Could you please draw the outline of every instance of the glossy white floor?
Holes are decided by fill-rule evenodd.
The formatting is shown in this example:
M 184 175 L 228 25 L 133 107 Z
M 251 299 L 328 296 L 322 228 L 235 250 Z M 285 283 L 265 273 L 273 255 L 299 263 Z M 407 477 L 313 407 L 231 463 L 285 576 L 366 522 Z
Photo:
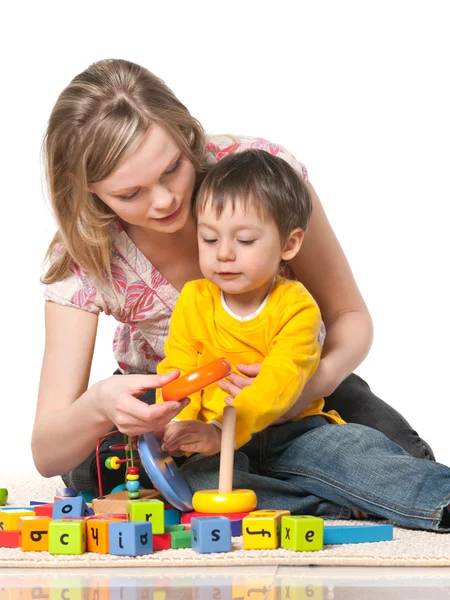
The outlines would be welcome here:
M 439 600 L 450 597 L 450 568 L 378 568 L 356 567 L 251 567 L 229 568 L 180 568 L 159 569 L 70 569 L 66 570 L 0 569 L 0 600 L 302 600 L 306 599 L 321 600 Z

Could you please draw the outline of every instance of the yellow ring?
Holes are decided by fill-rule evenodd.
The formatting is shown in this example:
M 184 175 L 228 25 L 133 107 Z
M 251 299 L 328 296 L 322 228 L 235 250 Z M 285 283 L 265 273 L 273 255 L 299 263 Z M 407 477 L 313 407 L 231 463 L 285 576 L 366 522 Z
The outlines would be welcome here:
M 217 490 L 205 490 L 196 492 L 193 497 L 192 502 L 195 511 L 212 514 L 249 512 L 255 509 L 257 504 L 257 498 L 254 491 L 246 489 L 242 489 L 222 494 Z
M 139 475 L 135 474 L 127 474 L 126 477 L 127 480 L 131 481 L 135 481 L 139 479 Z

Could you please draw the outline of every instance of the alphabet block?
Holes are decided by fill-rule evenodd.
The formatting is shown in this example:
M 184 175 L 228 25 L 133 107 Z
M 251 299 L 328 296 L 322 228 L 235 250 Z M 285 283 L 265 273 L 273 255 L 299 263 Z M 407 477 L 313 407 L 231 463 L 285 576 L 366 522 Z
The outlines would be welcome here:
M 316 551 L 323 549 L 323 536 L 324 524 L 323 519 L 317 517 L 300 515 L 294 516 L 282 516 L 281 547 L 296 551 Z
M 152 553 L 152 522 L 120 521 L 122 522 L 113 522 L 109 523 L 109 538 L 110 554 L 118 555 L 135 556 Z
M 89 516 L 90 512 L 84 500 L 80 495 L 75 497 L 69 497 L 65 499 L 58 500 L 54 502 L 52 514 L 52 518 L 56 520 L 66 517 L 82 517 Z
M 153 535 L 153 549 L 154 551 L 158 551 L 168 549 L 172 548 L 171 547 L 171 538 L 170 533 L 163 533 L 165 534 L 161 534 Z
M 12 548 L 16 548 L 20 547 L 19 530 L 13 530 L 11 531 L 7 530 L 0 530 L 0 547 Z
M 19 518 L 23 516 L 35 516 L 35 512 L 33 511 L 12 507 L 8 507 L 8 509 L 4 509 L 0 510 L 0 531 L 19 531 Z
M 169 525 L 175 525 L 180 524 L 181 513 L 179 510 L 175 509 L 169 509 L 165 508 L 164 513 L 164 522 L 166 526 Z
M 179 530 L 177 531 L 170 532 L 171 540 L 171 548 L 175 549 L 184 548 L 192 548 L 192 538 L 190 530 Z
M 186 526 L 181 524 L 169 525 L 165 524 L 165 533 L 171 533 L 177 531 L 182 531 L 186 530 Z
M 20 544 L 23 551 L 48 551 L 49 545 L 49 537 L 48 533 L 51 517 L 29 516 L 31 517 L 26 516 L 19 519 Z
M 61 554 L 76 555 L 84 553 L 86 549 L 86 522 L 81 519 L 72 521 L 68 520 L 52 520 L 49 524 L 49 554 Z
M 341 526 L 328 526 L 324 527 L 324 545 L 341 544 L 389 541 L 393 540 L 393 524 L 373 524 L 371 525 L 359 525 L 353 526 L 349 525 Z
M 150 522 L 152 523 L 153 531 L 154 534 L 164 534 L 164 504 L 162 501 L 154 499 L 147 500 L 147 499 L 142 500 L 138 499 L 139 500 L 129 500 L 127 503 L 127 516 L 129 521 Z
M 35 505 L 34 504 L 33 509 L 37 517 L 38 516 L 45 516 L 52 517 L 53 511 L 53 503 L 45 503 L 47 504 Z
M 242 532 L 244 549 L 275 549 L 279 547 L 280 543 L 281 518 L 285 515 L 290 515 L 290 512 L 285 510 L 260 510 L 251 512 L 242 520 Z
M 123 519 L 113 517 L 108 519 L 102 518 L 89 518 L 86 522 L 87 551 L 105 554 L 109 554 L 109 523 L 114 522 L 121 522 Z
M 218 516 L 212 517 L 196 517 L 191 519 L 192 543 L 192 548 L 198 552 L 204 553 L 223 552 L 227 552 L 231 551 L 231 527 L 230 520 L 224 517 Z

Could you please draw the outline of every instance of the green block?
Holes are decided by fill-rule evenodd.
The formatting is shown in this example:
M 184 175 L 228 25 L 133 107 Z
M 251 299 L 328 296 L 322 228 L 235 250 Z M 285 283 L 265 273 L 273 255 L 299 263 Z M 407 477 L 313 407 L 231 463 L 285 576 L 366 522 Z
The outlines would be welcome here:
M 323 542 L 324 522 L 322 518 L 311 516 L 298 515 L 294 516 L 282 516 L 281 547 L 295 551 L 317 551 L 323 549 Z
M 0 488 L 0 506 L 2 506 L 6 504 L 8 497 L 8 490 L 5 488 Z
M 152 523 L 152 534 L 162 534 L 165 532 L 164 525 L 164 502 L 156 499 L 138 499 L 136 500 L 128 500 L 126 505 L 127 511 L 127 519 L 130 521 L 146 521 Z
M 49 523 L 49 554 L 55 554 L 80 555 L 86 551 L 86 525 L 85 520 L 54 520 Z
M 174 524 L 170 525 L 166 525 L 165 528 L 165 533 L 169 533 L 177 531 L 184 531 L 185 529 L 185 525 L 181 524 Z
M 181 530 L 177 531 L 170 532 L 171 540 L 171 548 L 174 549 L 187 548 L 191 548 L 192 546 L 191 530 Z

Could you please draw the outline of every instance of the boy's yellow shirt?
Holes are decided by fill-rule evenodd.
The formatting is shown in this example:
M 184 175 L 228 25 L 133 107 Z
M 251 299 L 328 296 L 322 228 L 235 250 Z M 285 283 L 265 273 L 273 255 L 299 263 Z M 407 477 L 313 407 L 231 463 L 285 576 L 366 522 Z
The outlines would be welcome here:
M 232 364 L 234 373 L 238 371 L 235 365 L 261 363 L 261 370 L 251 385 L 244 388 L 235 398 L 233 404 L 237 410 L 236 431 L 236 446 L 240 447 L 250 439 L 252 434 L 264 429 L 288 410 L 301 394 L 304 386 L 311 377 L 319 364 L 321 351 L 319 340 L 321 317 L 319 309 L 311 295 L 302 284 L 277 276 L 263 309 L 249 320 L 239 320 L 226 311 L 222 303 L 220 288 L 205 279 L 189 282 L 183 287 L 172 314 L 169 333 L 165 346 L 165 358 L 158 366 L 157 372 L 162 374 L 178 368 L 184 375 L 220 357 L 224 357 Z M 207 422 L 214 421 L 221 422 L 225 399 L 229 394 L 219 388 L 217 384 L 213 384 L 190 396 L 192 402 L 176 418 L 180 420 L 198 419 Z M 317 399 L 294 420 L 313 415 L 323 415 L 334 423 L 345 423 L 334 411 L 323 413 L 324 399 Z M 157 402 L 162 402 L 161 392 L 157 390 Z

